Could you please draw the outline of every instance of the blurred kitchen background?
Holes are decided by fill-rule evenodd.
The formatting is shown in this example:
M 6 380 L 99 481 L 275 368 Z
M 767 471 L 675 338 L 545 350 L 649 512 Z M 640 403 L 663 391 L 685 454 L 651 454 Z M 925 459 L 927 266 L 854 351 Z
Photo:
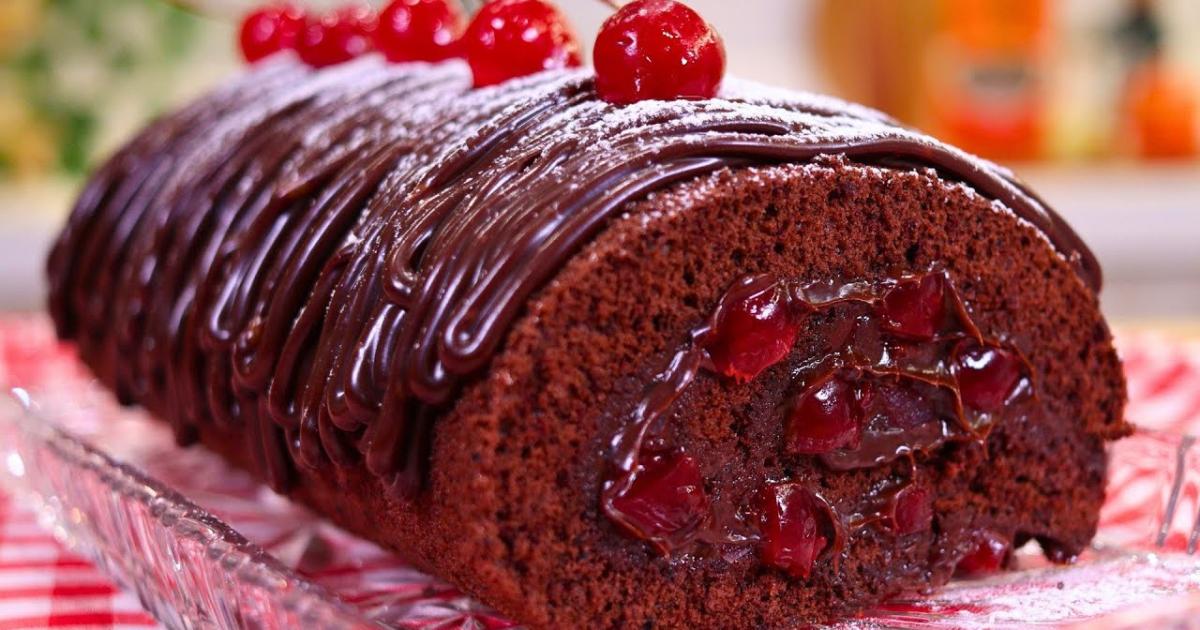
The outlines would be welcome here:
M 1200 334 L 1200 0 L 690 0 L 725 36 L 732 74 L 790 87 L 827 92 L 871 104 L 939 137 L 1011 166 L 1069 219 L 1096 250 L 1106 269 L 1105 309 L 1121 325 L 1177 328 Z M 253 3 L 237 0 L 0 0 L 0 310 L 39 309 L 43 292 L 42 256 L 88 169 L 150 118 L 239 70 L 234 31 L 239 15 Z M 560 0 L 587 50 L 609 9 L 599 0 Z

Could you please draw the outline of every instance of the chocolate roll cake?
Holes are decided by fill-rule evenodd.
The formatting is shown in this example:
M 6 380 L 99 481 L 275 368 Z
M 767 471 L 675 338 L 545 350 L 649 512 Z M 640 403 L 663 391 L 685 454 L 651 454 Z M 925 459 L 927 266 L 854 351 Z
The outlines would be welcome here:
M 1105 492 L 1105 442 L 1125 435 L 1123 375 L 1096 298 L 1101 282 L 1098 264 L 1070 228 L 1006 171 L 891 122 L 881 114 L 835 100 L 730 81 L 718 99 L 610 104 L 598 99 L 588 71 L 552 71 L 476 90 L 463 63 L 391 65 L 367 57 L 321 71 L 274 59 L 189 107 L 156 121 L 98 170 L 85 188 L 50 258 L 51 310 L 59 333 L 123 403 L 142 405 L 173 426 L 181 444 L 199 442 L 354 532 L 396 551 L 510 616 L 536 627 L 786 627 L 861 611 L 894 594 L 929 589 L 954 575 L 1000 568 L 1014 548 L 1035 540 L 1052 560 L 1067 562 L 1089 544 Z

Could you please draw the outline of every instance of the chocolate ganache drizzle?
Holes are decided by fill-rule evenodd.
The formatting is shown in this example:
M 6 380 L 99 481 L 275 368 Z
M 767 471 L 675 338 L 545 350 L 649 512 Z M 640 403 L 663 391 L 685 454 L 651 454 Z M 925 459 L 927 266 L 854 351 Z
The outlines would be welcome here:
M 804 161 L 837 153 L 854 162 L 904 168 L 927 167 L 973 188 L 1037 227 L 1093 288 L 1100 287 L 1100 270 L 1088 250 L 1060 219 L 1005 171 L 893 123 L 880 114 L 837 101 L 732 82 L 721 98 L 703 101 L 645 102 L 618 108 L 595 98 L 590 74 L 578 71 L 551 72 L 472 91 L 468 69 L 460 63 L 392 65 L 366 58 L 326 70 L 312 71 L 286 59 L 265 64 L 207 97 L 152 124 L 97 171 L 82 193 L 49 261 L 50 307 L 61 336 L 76 340 L 82 357 L 120 397 L 173 420 L 180 441 L 192 440 L 200 422 L 238 428 L 254 446 L 263 473 L 277 489 L 286 487 L 292 462 L 308 467 L 359 462 L 406 493 L 419 489 L 432 423 L 466 379 L 484 369 L 527 299 L 621 208 L 657 189 L 725 167 Z

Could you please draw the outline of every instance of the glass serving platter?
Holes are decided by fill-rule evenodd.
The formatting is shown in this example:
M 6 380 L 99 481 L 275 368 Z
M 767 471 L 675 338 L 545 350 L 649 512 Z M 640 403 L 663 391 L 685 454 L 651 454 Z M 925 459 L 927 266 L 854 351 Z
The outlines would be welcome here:
M 442 582 L 416 571 L 395 555 L 347 533 L 281 497 L 203 448 L 176 448 L 168 427 L 136 410 L 119 408 L 53 337 L 43 319 L 0 320 L 0 383 L 12 393 L 0 399 L 0 483 L 64 544 L 87 557 L 133 593 L 166 626 L 174 628 L 509 628 L 515 625 Z M 1018 569 L 983 580 L 957 580 L 935 593 L 892 601 L 867 615 L 837 624 L 840 628 L 979 628 L 1049 626 L 1200 628 L 1200 555 L 1188 554 L 1200 508 L 1200 448 L 1185 432 L 1200 429 L 1200 349 L 1140 336 L 1122 343 L 1130 378 L 1130 416 L 1146 429 L 1112 447 L 1109 494 L 1096 543 L 1071 566 L 1050 566 L 1033 544 L 1017 553 Z

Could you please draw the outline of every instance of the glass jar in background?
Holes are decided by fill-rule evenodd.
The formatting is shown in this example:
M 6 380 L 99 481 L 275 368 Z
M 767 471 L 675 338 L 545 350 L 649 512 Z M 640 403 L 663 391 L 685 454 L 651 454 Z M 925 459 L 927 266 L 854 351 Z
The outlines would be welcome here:
M 1195 159 L 1200 153 L 1200 48 L 1192 35 L 1200 26 L 1200 4 L 1190 0 L 878 0 L 816 0 L 813 24 L 816 59 L 833 91 L 849 99 L 866 102 L 932 134 L 975 153 L 1003 161 L 1032 160 Z

